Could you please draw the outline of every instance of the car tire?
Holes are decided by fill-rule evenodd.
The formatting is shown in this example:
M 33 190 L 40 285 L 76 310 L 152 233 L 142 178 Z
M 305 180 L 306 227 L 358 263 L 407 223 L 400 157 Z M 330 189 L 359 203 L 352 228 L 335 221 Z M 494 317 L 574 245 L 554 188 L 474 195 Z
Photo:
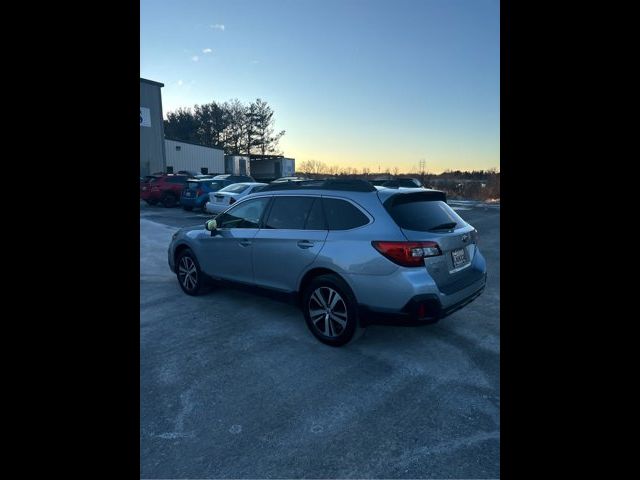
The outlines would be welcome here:
M 305 287 L 302 298 L 302 308 L 307 326 L 316 338 L 327 345 L 339 347 L 357 339 L 364 334 L 365 328 L 360 325 L 356 298 L 352 291 L 345 281 L 336 275 L 329 274 L 316 277 Z
M 164 207 L 169 208 L 175 207 L 177 203 L 177 199 L 175 195 L 171 193 L 166 193 L 162 198 L 162 203 Z
M 183 206 L 183 209 L 186 211 L 192 211 L 193 209 L 193 207 L 191 206 Z
M 205 280 L 203 276 L 197 260 L 191 249 L 185 249 L 178 254 L 175 266 L 177 278 L 180 286 L 184 293 L 193 296 L 203 293 L 205 289 Z

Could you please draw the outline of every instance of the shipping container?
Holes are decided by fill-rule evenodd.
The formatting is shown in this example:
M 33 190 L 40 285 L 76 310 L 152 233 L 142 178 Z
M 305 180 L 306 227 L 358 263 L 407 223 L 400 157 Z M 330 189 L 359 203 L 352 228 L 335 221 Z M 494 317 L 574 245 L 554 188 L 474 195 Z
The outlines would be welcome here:
M 232 155 L 225 155 L 225 171 L 224 173 L 236 175 L 251 175 L 250 162 L 250 156 Z
M 295 159 L 283 157 L 265 157 L 252 156 L 250 165 L 251 172 L 251 176 L 258 181 L 263 181 L 268 182 L 283 177 L 295 175 Z
M 192 143 L 168 139 L 165 139 L 166 163 L 167 168 L 172 167 L 174 172 L 183 171 L 188 171 L 197 173 L 220 174 L 227 173 L 225 169 L 225 158 L 223 150 L 204 146 Z

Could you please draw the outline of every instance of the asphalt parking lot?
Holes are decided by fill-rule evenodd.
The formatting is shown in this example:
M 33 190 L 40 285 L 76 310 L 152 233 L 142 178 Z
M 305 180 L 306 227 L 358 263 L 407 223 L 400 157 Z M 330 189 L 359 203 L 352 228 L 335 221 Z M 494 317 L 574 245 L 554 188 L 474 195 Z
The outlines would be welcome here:
M 319 343 L 307 329 L 301 312 L 289 304 L 231 289 L 218 289 L 196 298 L 183 294 L 167 263 L 167 246 L 176 227 L 201 224 L 211 216 L 176 208 L 150 207 L 141 202 L 140 211 L 140 418 L 140 478 L 498 478 L 500 458 L 500 240 L 500 207 L 468 202 L 450 202 L 459 214 L 479 230 L 481 249 L 488 263 L 488 284 L 483 294 L 469 305 L 434 325 L 419 327 L 371 326 L 360 340 L 343 348 L 332 348 Z

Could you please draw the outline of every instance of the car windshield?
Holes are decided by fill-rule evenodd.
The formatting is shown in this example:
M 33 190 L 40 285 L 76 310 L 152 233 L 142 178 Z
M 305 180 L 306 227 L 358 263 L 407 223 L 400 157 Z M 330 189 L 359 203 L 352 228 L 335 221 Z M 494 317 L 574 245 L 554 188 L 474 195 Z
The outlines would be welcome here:
M 241 193 L 243 192 L 249 188 L 249 186 L 244 184 L 232 184 L 220 190 L 220 192 L 237 193 Z

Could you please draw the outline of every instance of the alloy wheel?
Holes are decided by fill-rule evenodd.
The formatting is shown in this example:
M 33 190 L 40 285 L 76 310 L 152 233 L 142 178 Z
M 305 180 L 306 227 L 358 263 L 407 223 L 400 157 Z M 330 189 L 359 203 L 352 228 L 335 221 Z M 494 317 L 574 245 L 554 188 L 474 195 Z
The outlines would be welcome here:
M 181 258 L 179 266 L 179 278 L 181 283 L 186 290 L 192 291 L 197 287 L 198 283 L 198 274 L 197 269 L 195 263 L 192 258 L 188 256 L 185 256 Z
M 308 308 L 312 325 L 323 335 L 330 337 L 336 337 L 342 334 L 347 326 L 348 314 L 346 305 L 344 300 L 338 292 L 332 288 L 323 286 L 316 289 L 310 297 Z

